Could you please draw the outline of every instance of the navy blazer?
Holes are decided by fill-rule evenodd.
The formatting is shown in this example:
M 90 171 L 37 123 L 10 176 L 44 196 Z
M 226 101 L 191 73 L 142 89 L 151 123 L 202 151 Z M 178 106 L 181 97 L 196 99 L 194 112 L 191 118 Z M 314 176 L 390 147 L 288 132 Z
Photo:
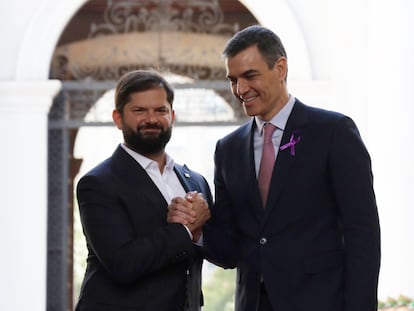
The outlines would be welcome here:
M 300 140 L 292 147 L 279 150 L 273 172 L 267 204 L 263 209 L 255 172 L 253 146 L 253 133 L 255 125 L 253 119 L 222 139 L 217 143 L 215 155 L 215 203 L 212 209 L 212 217 L 204 229 L 204 250 L 209 260 L 226 268 L 237 267 L 236 298 L 236 311 L 251 311 L 257 308 L 260 283 L 262 279 L 275 310 L 304 311 L 377 311 L 377 287 L 380 258 L 380 238 L 379 223 L 371 170 L 370 157 L 352 120 L 341 114 L 307 106 L 296 100 L 282 137 L 281 146 L 288 144 L 291 139 Z
M 76 310 L 80 311 L 111 310 L 115 311 L 128 310 L 166 310 L 170 311 L 199 310 L 201 302 L 201 272 L 202 258 L 183 225 L 167 223 L 167 203 L 159 190 L 145 171 L 122 147 L 118 146 L 113 155 L 82 177 L 77 186 L 77 196 L 83 229 L 88 249 L 87 268 Z M 209 186 L 203 177 L 185 166 L 175 165 L 175 171 L 185 190 L 202 192 L 210 205 L 212 200 Z M 186 294 L 186 288 L 190 281 L 191 283 Z M 188 271 L 192 272 L 188 279 Z

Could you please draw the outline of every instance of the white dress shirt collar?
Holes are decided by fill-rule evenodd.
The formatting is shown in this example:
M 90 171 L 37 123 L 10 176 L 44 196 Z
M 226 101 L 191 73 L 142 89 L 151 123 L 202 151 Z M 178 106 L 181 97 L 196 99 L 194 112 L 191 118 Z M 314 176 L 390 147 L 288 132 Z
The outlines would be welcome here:
M 123 143 L 122 142 L 121 147 L 132 157 L 146 170 L 150 167 L 154 165 L 158 166 L 157 162 L 153 160 L 138 153 L 127 146 Z M 166 164 L 164 168 L 164 170 L 171 171 L 174 169 L 174 162 L 172 158 L 166 153 Z
M 255 120 L 257 127 L 258 132 L 260 137 L 263 133 L 263 128 L 266 123 L 270 123 L 274 125 L 279 129 L 283 131 L 284 131 L 287 121 L 292 110 L 295 102 L 295 97 L 290 95 L 288 101 L 284 107 L 268 122 L 265 121 L 256 116 L 255 115 Z

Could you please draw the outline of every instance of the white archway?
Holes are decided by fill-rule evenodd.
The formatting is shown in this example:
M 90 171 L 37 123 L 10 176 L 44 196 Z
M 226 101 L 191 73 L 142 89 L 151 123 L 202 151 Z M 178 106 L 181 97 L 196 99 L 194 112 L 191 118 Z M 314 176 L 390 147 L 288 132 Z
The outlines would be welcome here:
M 17 57 L 16 74 L 16 80 L 48 80 L 49 74 L 49 69 L 52 56 L 59 38 L 68 22 L 76 12 L 88 0 L 66 0 L 63 2 L 51 0 L 45 0 L 37 6 L 27 28 L 24 34 L 22 43 Z
M 50 62 L 58 40 L 66 25 L 79 8 L 88 1 L 86 0 L 68 0 L 63 3 L 57 2 L 53 0 L 45 0 L 36 9 L 24 34 L 22 43 L 17 57 L 16 74 L 16 80 L 47 80 L 49 72 Z M 272 1 L 271 11 L 269 11 L 269 4 L 265 1 L 241 0 L 240 2 L 244 4 L 263 26 L 265 25 L 276 32 L 281 38 L 288 52 L 288 56 L 291 61 L 290 63 L 289 74 L 292 80 L 312 80 L 312 70 L 305 39 L 298 23 L 294 15 L 285 0 L 280 0 Z
M 18 170 L 14 165 L 7 165 L 4 171 L 9 178 L 3 187 L 8 195 L 4 195 L 4 205 L 12 207 L 7 213 L 8 224 L 3 224 L 7 234 L 14 237 L 16 230 L 15 225 L 22 226 L 21 232 L 13 239 L 7 239 L 2 243 L 5 253 L 14 255 L 2 260 L 1 271 L 3 282 L 1 290 L 7 299 L 0 301 L 0 309 L 10 309 L 10 305 L 17 310 L 46 310 L 46 273 L 47 197 L 47 182 L 46 178 L 47 164 L 47 115 L 54 97 L 60 86 L 59 81 L 48 80 L 51 59 L 60 35 L 73 15 L 88 0 L 67 0 L 63 1 L 49 0 L 38 1 L 20 0 L 18 9 L 14 10 L 21 23 L 12 23 L 18 30 L 12 63 L 8 83 L 0 82 L 0 120 L 2 133 L 8 133 L 17 126 L 26 129 L 30 132 L 30 143 L 16 145 L 15 140 L 25 142 L 27 131 L 21 130 L 16 134 L 7 136 L 3 142 L 8 146 L 13 146 L 13 154 L 2 156 L 3 163 L 21 163 Z M 272 29 L 279 34 L 286 46 L 291 63 L 289 73 L 291 89 L 297 88 L 303 97 L 325 95 L 326 91 L 319 91 L 326 86 L 312 81 L 311 63 L 302 32 L 285 0 L 278 0 L 271 3 L 273 14 L 269 16 L 268 1 L 241 1 L 256 17 L 260 23 Z M 16 248 L 16 243 L 29 246 L 25 248 Z M 26 299 L 18 298 L 22 291 Z M 30 252 L 30 262 L 28 263 L 27 252 Z M 19 267 L 17 274 L 14 266 Z M 11 27 L 5 23 L 4 27 Z
M 32 121 L 36 123 L 36 130 L 34 134 L 39 137 L 36 141 L 36 150 L 30 155 L 42 163 L 29 183 L 40 185 L 35 191 L 41 191 L 42 195 L 40 199 L 35 194 L 26 200 L 34 199 L 37 205 L 35 210 L 43 209 L 32 217 L 35 223 L 30 224 L 29 228 L 37 233 L 32 238 L 33 245 L 40 246 L 33 249 L 32 257 L 35 264 L 43 264 L 43 268 L 32 274 L 24 273 L 15 278 L 14 285 L 24 283 L 27 289 L 28 299 L 19 301 L 19 309 L 44 310 L 46 305 L 46 243 L 47 227 L 46 214 L 47 200 L 45 194 L 47 190 L 46 174 L 47 168 L 46 156 L 47 144 L 46 130 L 47 116 L 54 94 L 59 90 L 59 81 L 52 81 L 48 79 L 51 59 L 60 36 L 67 24 L 75 13 L 85 4 L 88 0 L 67 0 L 63 3 L 53 0 L 45 0 L 37 3 L 31 2 L 26 3 L 26 9 L 31 10 L 30 18 L 26 19 L 26 27 L 22 32 L 20 45 L 15 57 L 15 66 L 14 79 L 19 83 L 14 86 L 23 90 L 27 90 L 27 81 L 34 87 L 41 86 L 40 90 L 48 91 L 46 96 L 42 93 L 41 102 L 41 115 Z M 301 43 L 301 47 L 289 54 L 290 59 L 294 60 L 290 69 L 290 78 L 303 81 L 310 79 L 311 75 L 307 51 L 304 47 L 304 40 L 299 27 L 295 25 L 293 16 L 283 0 L 279 0 L 272 3 L 278 7 L 278 23 L 274 24 L 274 20 L 263 14 L 268 11 L 264 8 L 256 8 L 252 5 L 252 1 L 246 1 L 246 8 L 255 8 L 254 13 L 261 24 L 268 23 L 268 27 L 273 28 L 282 38 L 286 43 L 288 50 L 290 45 Z M 11 117 L 9 123 L 18 118 L 22 119 L 22 110 L 29 101 L 33 104 L 33 99 L 27 98 L 31 93 L 26 93 L 25 96 L 15 94 L 14 107 L 19 107 Z M 29 202 L 22 202 L 20 206 L 30 206 Z M 18 220 L 18 214 L 27 213 L 24 209 L 15 215 Z M 6 280 L 11 280 L 13 276 L 10 271 L 10 276 L 6 276 Z M 25 152 L 23 149 L 17 152 L 24 156 Z M 22 171 L 21 178 L 27 179 Z M 28 114 L 28 118 L 33 117 L 33 114 Z M 24 258 L 24 254 L 18 256 Z M 28 270 L 32 270 L 29 265 Z M 12 292 L 9 297 L 13 297 Z
M 304 36 L 297 19 L 288 5 L 286 0 L 280 0 L 272 1 L 271 5 L 265 1 L 249 0 L 241 0 L 240 2 L 244 4 L 249 11 L 255 16 L 261 25 L 264 25 L 274 31 L 281 39 L 286 49 L 289 62 L 289 79 L 294 80 L 303 80 L 307 81 L 312 79 L 312 69 L 308 50 Z

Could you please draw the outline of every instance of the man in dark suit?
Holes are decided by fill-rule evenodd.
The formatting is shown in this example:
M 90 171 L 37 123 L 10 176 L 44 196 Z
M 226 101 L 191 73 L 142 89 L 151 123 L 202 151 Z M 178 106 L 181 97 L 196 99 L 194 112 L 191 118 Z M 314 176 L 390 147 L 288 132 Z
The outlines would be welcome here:
M 287 92 L 286 81 L 288 68 L 285 50 L 279 38 L 268 29 L 258 26 L 251 26 L 237 33 L 226 45 L 224 53 L 228 79 L 233 93 L 253 119 L 217 142 L 215 156 L 215 202 L 211 210 L 211 218 L 203 228 L 204 250 L 208 259 L 225 268 L 237 268 L 236 293 L 236 311 L 377 311 L 377 286 L 380 261 L 380 230 L 371 170 L 370 157 L 352 120 L 342 114 L 306 106 Z M 262 192 L 260 167 L 263 155 L 273 151 L 273 162 L 262 171 L 269 174 L 269 189 Z M 267 126 L 276 128 L 270 136 L 271 148 L 262 149 Z M 185 208 L 175 207 L 184 219 Z
M 211 193 L 206 180 L 199 174 L 175 163 L 169 155 L 165 153 L 165 147 L 170 138 L 174 119 L 174 112 L 172 108 L 174 93 L 169 84 L 157 73 L 150 71 L 133 71 L 123 76 L 116 86 L 115 105 L 113 116 L 114 123 L 123 132 L 124 143 L 119 145 L 111 157 L 94 168 L 81 178 L 77 186 L 77 196 L 83 229 L 86 238 L 88 251 L 87 267 L 76 311 L 124 310 L 167 311 L 200 310 L 201 300 L 201 274 L 202 256 L 193 241 L 199 238 L 202 224 L 210 217 L 208 206 L 211 202 Z M 197 221 L 192 220 L 185 224 L 167 223 L 167 209 L 173 198 L 185 200 L 187 206 L 197 213 Z

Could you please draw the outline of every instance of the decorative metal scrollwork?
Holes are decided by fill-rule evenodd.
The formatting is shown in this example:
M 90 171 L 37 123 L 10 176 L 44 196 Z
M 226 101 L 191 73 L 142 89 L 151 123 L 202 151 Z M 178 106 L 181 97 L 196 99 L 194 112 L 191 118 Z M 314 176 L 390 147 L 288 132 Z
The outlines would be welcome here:
M 223 11 L 221 9 L 218 0 L 128 0 L 116 1 L 108 0 L 106 9 L 104 15 L 104 23 L 100 24 L 92 24 L 90 32 L 88 37 L 92 38 L 102 35 L 149 31 L 172 31 L 205 33 L 226 35 L 231 36 L 234 32 L 238 31 L 239 26 L 236 24 L 225 24 Z
M 221 57 L 222 48 L 229 37 L 239 29 L 238 23 L 230 24 L 224 22 L 224 15 L 218 0 L 107 0 L 107 6 L 104 12 L 103 23 L 92 24 L 87 39 L 58 47 L 53 58 L 51 76 L 63 80 L 115 80 L 128 70 L 153 68 L 192 78 L 196 80 L 205 80 L 224 79 L 225 75 L 224 67 Z

